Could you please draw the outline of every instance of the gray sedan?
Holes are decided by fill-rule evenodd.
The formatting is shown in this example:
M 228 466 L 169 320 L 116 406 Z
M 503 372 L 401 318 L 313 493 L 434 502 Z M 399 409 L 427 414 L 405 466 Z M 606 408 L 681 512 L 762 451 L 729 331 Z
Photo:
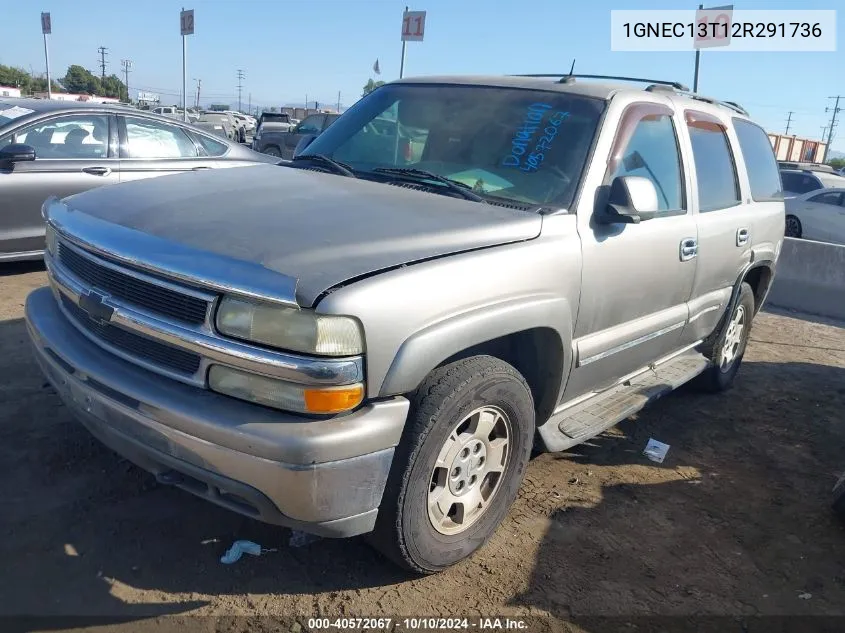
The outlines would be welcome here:
M 0 98 L 0 261 L 39 259 L 42 255 L 45 243 L 45 229 L 40 206 L 51 195 L 63 197 L 100 186 L 186 171 L 274 162 L 278 160 L 181 122 L 119 106 L 43 100 Z

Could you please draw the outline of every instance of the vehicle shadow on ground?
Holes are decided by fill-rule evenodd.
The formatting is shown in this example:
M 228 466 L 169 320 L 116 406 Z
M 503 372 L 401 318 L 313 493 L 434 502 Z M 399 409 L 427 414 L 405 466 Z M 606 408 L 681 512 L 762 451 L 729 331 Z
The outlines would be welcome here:
M 627 465 L 623 481 L 603 482 L 597 502 L 583 503 L 577 492 L 546 512 L 549 518 L 528 587 L 510 604 L 538 609 L 593 633 L 626 630 L 748 631 L 730 618 L 763 615 L 844 615 L 845 584 L 840 565 L 845 556 L 845 530 L 830 510 L 829 492 L 845 465 L 845 368 L 807 363 L 745 362 L 732 391 L 719 395 L 702 394 L 687 385 L 598 438 L 567 453 L 540 457 L 551 460 L 569 460 L 583 467 L 571 483 L 575 489 L 604 468 Z M 662 465 L 647 460 L 641 453 L 651 436 L 672 446 Z M 809 630 L 806 619 L 779 630 Z M 828 627 L 811 630 L 836 630 L 833 622 L 815 622 Z
M 762 309 L 762 312 L 791 318 L 809 322 L 841 328 L 845 328 L 845 323 L 841 320 L 836 319 L 820 315 L 815 315 L 786 308 L 783 308 L 766 303 Z

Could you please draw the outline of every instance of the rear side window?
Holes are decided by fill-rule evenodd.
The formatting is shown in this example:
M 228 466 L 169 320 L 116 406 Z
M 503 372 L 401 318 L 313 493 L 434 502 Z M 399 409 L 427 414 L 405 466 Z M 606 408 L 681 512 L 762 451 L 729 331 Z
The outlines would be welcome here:
M 698 185 L 699 211 L 705 212 L 728 208 L 737 205 L 740 199 L 735 166 L 728 139 L 723 125 L 707 120 L 701 120 L 687 113 L 687 123 L 691 141 Z
M 733 119 L 734 126 L 739 142 L 741 152 L 749 179 L 752 198 L 756 201 L 775 200 L 782 198 L 782 191 L 781 182 L 776 161 L 771 143 L 765 131 L 751 122 L 741 119 Z
M 781 177 L 784 191 L 800 194 L 808 193 L 815 190 L 823 188 L 822 184 L 816 177 L 809 174 L 796 172 L 781 172 Z

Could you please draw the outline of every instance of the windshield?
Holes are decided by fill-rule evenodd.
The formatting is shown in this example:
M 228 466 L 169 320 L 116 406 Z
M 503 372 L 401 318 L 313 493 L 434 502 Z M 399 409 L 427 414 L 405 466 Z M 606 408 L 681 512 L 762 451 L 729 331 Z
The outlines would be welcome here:
M 604 107 L 604 101 L 559 92 L 458 85 L 415 84 L 392 84 L 378 89 L 358 102 L 302 152 L 303 156 L 321 154 L 347 165 L 357 172 L 369 173 L 378 168 L 409 168 L 428 171 L 472 188 L 474 192 L 535 205 L 567 206 L 571 203 Z
M 5 102 L 0 102 L 0 127 L 18 118 L 34 112 L 32 109 L 21 107 L 11 103 Z

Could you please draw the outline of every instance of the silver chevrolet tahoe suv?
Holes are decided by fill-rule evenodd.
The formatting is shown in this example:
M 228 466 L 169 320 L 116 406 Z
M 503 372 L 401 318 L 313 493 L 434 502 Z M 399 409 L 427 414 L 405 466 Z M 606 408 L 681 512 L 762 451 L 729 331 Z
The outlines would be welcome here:
M 334 538 L 369 533 L 372 544 L 400 564 L 421 573 L 437 572 L 470 555 L 492 535 L 517 495 L 532 449 L 562 451 L 591 438 L 690 379 L 715 392 L 730 388 L 741 362 L 753 319 L 767 296 L 784 235 L 784 206 L 776 162 L 767 136 L 739 106 L 692 94 L 678 84 L 573 77 L 447 77 L 399 80 L 368 94 L 316 139 L 302 139 L 295 160 L 285 164 L 191 173 L 112 186 L 45 203 L 49 286 L 27 298 L 26 319 L 39 363 L 69 408 L 98 439 L 166 482 L 256 519 Z

